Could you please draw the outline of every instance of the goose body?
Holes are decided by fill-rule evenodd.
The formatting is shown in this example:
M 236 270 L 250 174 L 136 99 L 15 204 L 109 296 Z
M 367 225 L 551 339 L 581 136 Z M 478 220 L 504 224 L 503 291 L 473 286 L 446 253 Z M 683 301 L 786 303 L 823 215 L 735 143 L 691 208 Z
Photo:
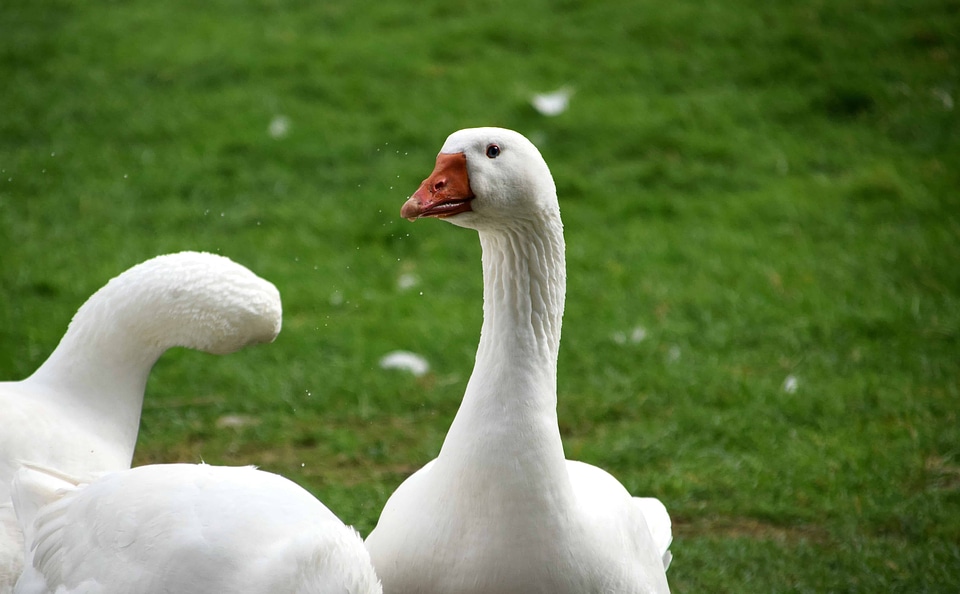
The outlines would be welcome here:
M 556 370 L 565 293 L 565 247 L 555 186 L 549 169 L 535 146 L 516 132 L 491 127 L 456 131 L 443 144 L 434 171 L 400 210 L 404 218 L 436 217 L 480 232 L 484 285 L 484 317 L 475 365 L 460 407 L 436 459 L 402 483 L 389 499 L 366 543 L 386 594 L 437 594 L 446 592 L 499 594 L 668 593 L 665 571 L 670 559 L 670 518 L 658 499 L 632 497 L 612 475 L 588 464 L 565 460 L 557 420 Z
M 130 269 L 110 281 L 81 306 L 54 352 L 31 376 L 21 381 L 0 382 L 0 507 L 0 594 L 8 593 L 21 569 L 22 541 L 11 504 L 10 485 L 14 474 L 25 462 L 80 476 L 130 467 L 139 426 L 144 391 L 149 372 L 162 353 L 176 345 L 218 354 L 230 353 L 250 344 L 273 341 L 281 327 L 281 301 L 276 287 L 244 267 L 222 256 L 191 251 L 155 257 Z
M 226 591 L 235 594 L 379 594 L 381 589 L 360 536 L 305 490 L 281 476 L 246 467 L 173 464 L 145 466 L 106 474 L 86 486 L 73 479 L 31 467 L 19 469 L 13 483 L 13 498 L 27 542 L 26 567 L 16 586 L 15 594 L 206 594 Z

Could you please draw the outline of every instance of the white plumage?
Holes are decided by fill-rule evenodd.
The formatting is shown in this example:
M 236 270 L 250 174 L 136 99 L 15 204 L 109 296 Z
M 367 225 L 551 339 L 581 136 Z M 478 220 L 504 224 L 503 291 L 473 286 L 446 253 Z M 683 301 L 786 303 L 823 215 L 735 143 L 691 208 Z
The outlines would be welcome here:
M 15 589 L 16 594 L 206 594 L 224 592 L 235 594 L 379 594 L 381 589 L 360 536 L 305 490 L 283 477 L 248 467 L 173 464 L 145 466 L 107 474 L 86 486 L 73 479 L 35 468 L 21 468 L 13 481 L 13 498 L 29 548 L 24 571 Z
M 557 422 L 556 370 L 565 292 L 564 240 L 554 181 L 538 150 L 521 134 L 503 129 L 483 128 L 457 131 L 443 145 L 434 171 L 400 210 L 404 218 L 437 217 L 480 232 L 484 280 L 484 316 L 476 362 L 461 405 L 437 458 L 405 481 L 390 498 L 366 544 L 386 594 L 501 594 L 666 593 L 671 531 L 669 515 L 659 500 L 635 498 L 609 473 L 587 464 L 565 460 Z
M 19 572 L 23 546 L 11 504 L 9 483 L 22 463 L 36 464 L 80 477 L 99 472 L 129 468 L 138 432 L 145 385 L 151 368 L 163 352 L 176 345 L 219 354 L 230 353 L 250 344 L 273 341 L 282 326 L 280 294 L 272 284 L 225 257 L 205 253 L 186 252 L 155 257 L 124 272 L 98 291 L 78 310 L 57 348 L 35 373 L 22 381 L 0 382 L 0 508 L 0 594 L 8 593 Z

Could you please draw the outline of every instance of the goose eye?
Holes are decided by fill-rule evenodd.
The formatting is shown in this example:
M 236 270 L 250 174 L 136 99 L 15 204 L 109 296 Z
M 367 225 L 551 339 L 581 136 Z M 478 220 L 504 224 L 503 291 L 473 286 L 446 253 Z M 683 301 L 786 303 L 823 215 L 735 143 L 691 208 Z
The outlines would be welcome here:
M 486 149 L 486 156 L 491 159 L 498 157 L 501 152 L 500 147 L 496 144 L 490 144 Z

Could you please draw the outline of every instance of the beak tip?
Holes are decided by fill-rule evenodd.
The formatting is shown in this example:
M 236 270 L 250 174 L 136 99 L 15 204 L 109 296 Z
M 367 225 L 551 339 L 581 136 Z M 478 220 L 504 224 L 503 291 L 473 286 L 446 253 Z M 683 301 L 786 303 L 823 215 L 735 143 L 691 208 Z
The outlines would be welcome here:
M 415 196 L 411 196 L 403 205 L 400 212 L 401 217 L 410 221 L 414 221 L 419 218 L 422 211 L 420 200 Z

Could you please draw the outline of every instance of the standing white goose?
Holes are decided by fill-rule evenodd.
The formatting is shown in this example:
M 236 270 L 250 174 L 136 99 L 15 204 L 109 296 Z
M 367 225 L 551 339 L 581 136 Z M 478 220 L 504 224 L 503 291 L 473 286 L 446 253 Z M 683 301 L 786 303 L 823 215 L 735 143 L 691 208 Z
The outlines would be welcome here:
M 14 382 L 0 382 L 0 585 L 0 594 L 11 591 L 22 561 L 22 541 L 11 504 L 10 481 L 22 463 L 36 464 L 78 476 L 130 467 L 138 431 L 145 386 L 154 363 L 169 347 L 181 346 L 218 354 L 230 353 L 250 344 L 273 341 L 281 328 L 281 301 L 275 286 L 225 257 L 205 253 L 185 252 L 153 258 L 124 272 L 98 291 L 79 309 L 54 352 L 29 378 Z
M 23 467 L 13 480 L 13 498 L 28 547 L 24 572 L 17 583 L 15 594 L 204 594 L 224 592 L 235 594 L 378 594 L 382 592 L 361 537 L 309 493 L 284 477 L 247 467 L 174 464 L 145 466 L 107 474 L 88 485 L 38 469 Z
M 590 465 L 565 460 L 557 420 L 556 370 L 565 294 L 565 247 L 555 186 L 549 169 L 535 146 L 515 131 L 493 128 L 460 130 L 449 136 L 438 155 L 435 169 L 400 211 L 404 218 L 436 217 L 480 232 L 484 283 L 483 324 L 475 365 L 462 402 L 437 458 L 405 481 L 390 498 L 366 544 L 386 594 L 486 593 L 501 594 L 668 593 L 665 571 L 670 560 L 670 518 L 659 500 L 634 498 L 608 473 Z

